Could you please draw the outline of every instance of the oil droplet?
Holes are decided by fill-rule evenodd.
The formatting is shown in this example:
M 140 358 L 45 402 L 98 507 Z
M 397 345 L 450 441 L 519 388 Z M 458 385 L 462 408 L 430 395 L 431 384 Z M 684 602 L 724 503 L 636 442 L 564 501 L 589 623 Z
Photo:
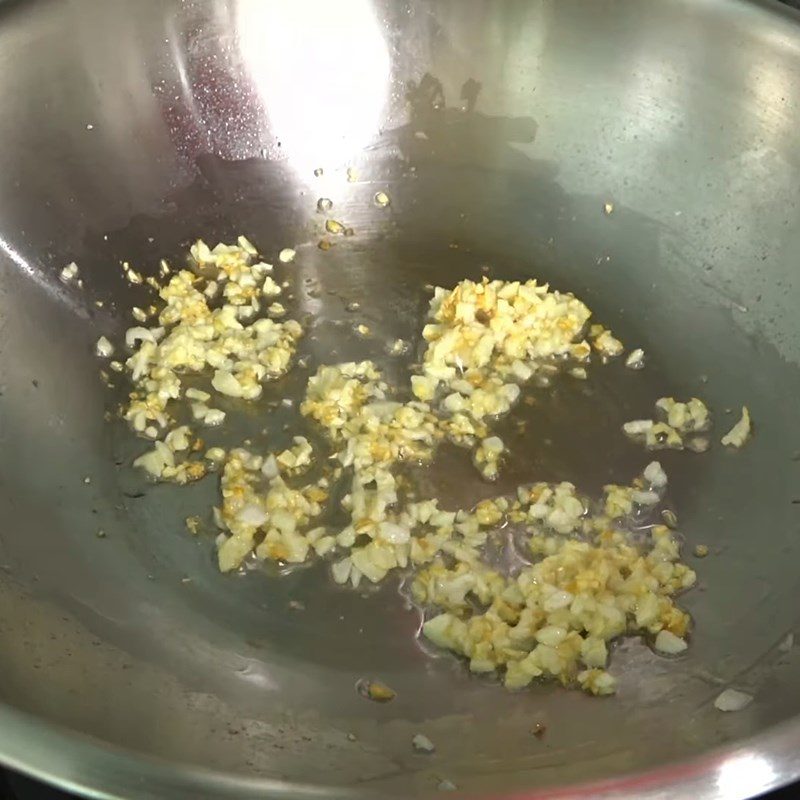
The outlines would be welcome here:
M 318 199 L 317 204 L 317 210 L 321 213 L 327 212 L 332 209 L 333 205 L 332 199 L 322 197 Z
M 344 225 L 336 220 L 330 219 L 326 221 L 325 227 L 328 232 L 335 235 L 343 234 L 345 230 Z
M 381 208 L 387 208 L 390 204 L 390 200 L 389 195 L 382 191 L 378 191 L 374 196 L 374 201 L 377 206 Z

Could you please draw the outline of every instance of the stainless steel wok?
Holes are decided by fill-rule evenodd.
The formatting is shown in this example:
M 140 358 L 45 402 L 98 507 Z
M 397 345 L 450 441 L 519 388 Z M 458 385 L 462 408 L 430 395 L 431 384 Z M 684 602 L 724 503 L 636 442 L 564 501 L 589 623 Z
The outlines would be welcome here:
M 201 0 L 41 0 L 0 6 L 0 762 L 94 797 L 147 798 L 408 796 L 434 794 L 444 778 L 475 797 L 746 797 L 800 776 L 800 656 L 787 637 L 797 625 L 800 560 L 800 333 L 800 224 L 800 19 L 776 4 L 725 0 L 442 0 L 438 2 Z M 622 688 L 615 699 L 599 700 L 543 685 L 515 695 L 470 676 L 450 658 L 429 658 L 414 641 L 417 619 L 391 585 L 367 596 L 331 589 L 320 567 L 288 575 L 221 576 L 214 566 L 212 539 L 187 535 L 182 520 L 214 500 L 212 480 L 188 489 L 148 485 L 127 466 L 137 444 L 119 422 L 103 420 L 125 390 L 102 386 L 92 345 L 100 333 L 119 335 L 145 291 L 126 285 L 118 263 L 126 259 L 151 275 L 162 255 L 174 257 L 197 235 L 214 240 L 244 232 L 267 253 L 300 244 L 294 292 L 319 329 L 305 346 L 316 361 L 370 351 L 340 324 L 345 303 L 356 299 L 381 341 L 418 325 L 427 281 L 451 283 L 488 265 L 497 277 L 536 275 L 581 295 L 622 338 L 649 353 L 645 372 L 545 409 L 526 446 L 526 473 L 540 479 L 573 478 L 593 488 L 613 476 L 626 480 L 644 456 L 617 433 L 619 422 L 665 393 L 700 394 L 711 404 L 721 433 L 744 402 L 752 409 L 757 435 L 742 453 L 673 454 L 665 458 L 686 542 L 709 544 L 711 556 L 696 565 L 702 584 L 682 600 L 695 618 L 693 645 L 681 660 L 660 659 L 635 640 L 618 647 L 612 660 Z M 320 249 L 319 196 L 328 196 L 355 234 L 326 253 Z M 354 692 L 357 679 L 378 676 L 399 692 L 395 702 L 377 707 Z M 726 685 L 750 692 L 755 702 L 737 714 L 717 712 L 712 701 Z M 60 283 L 59 270 L 72 259 L 80 265 L 83 289 Z M 414 755 L 409 740 L 420 731 L 436 742 L 436 756 Z M 441 494 L 461 490 L 458 470 L 442 470 Z M 392 197 L 388 210 L 370 202 L 379 188 Z

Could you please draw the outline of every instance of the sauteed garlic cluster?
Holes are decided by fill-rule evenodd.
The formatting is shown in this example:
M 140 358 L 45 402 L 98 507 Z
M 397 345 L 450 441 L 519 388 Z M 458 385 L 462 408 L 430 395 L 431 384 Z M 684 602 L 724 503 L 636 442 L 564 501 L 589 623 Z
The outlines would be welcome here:
M 424 635 L 433 643 L 466 658 L 473 673 L 499 673 L 507 687 L 519 688 L 542 676 L 597 694 L 613 693 L 616 681 L 607 670 L 610 641 L 625 634 L 646 634 L 663 653 L 684 651 L 691 620 L 674 602 L 678 593 L 694 585 L 695 573 L 681 561 L 678 541 L 670 528 L 656 523 L 668 480 L 658 461 L 647 464 L 628 486 L 608 485 L 599 500 L 591 500 L 570 483 L 532 483 L 464 509 L 443 508 L 436 498 L 421 499 L 408 488 L 407 467 L 429 464 L 444 441 L 468 450 L 479 473 L 490 482 L 500 474 L 508 445 L 492 430 L 498 418 L 511 409 L 531 382 L 545 387 L 560 371 L 585 378 L 585 365 L 593 359 L 603 362 L 621 355 L 625 347 L 609 330 L 590 322 L 591 312 L 579 299 L 535 282 L 462 281 L 452 288 L 436 287 L 422 334 L 426 347 L 406 386 L 392 386 L 374 361 L 320 364 L 307 382 L 299 411 L 320 437 L 315 445 L 299 434 L 284 450 L 256 452 L 251 445 L 206 448 L 202 429 L 231 422 L 217 405 L 221 396 L 235 399 L 243 408 L 258 401 L 266 384 L 291 370 L 303 329 L 279 301 L 285 288 L 248 240 L 241 236 L 236 244 L 209 247 L 201 241 L 192 246 L 187 268 L 176 271 L 162 261 L 160 280 L 151 279 L 161 299 L 124 336 L 129 357 L 110 366 L 129 375 L 133 388 L 121 413 L 133 430 L 152 444 L 133 462 L 156 480 L 185 484 L 219 472 L 221 499 L 215 511 L 219 568 L 227 573 L 254 559 L 293 564 L 316 558 L 328 559 L 334 582 L 352 585 L 383 580 L 392 573 L 408 575 L 414 600 L 425 610 Z M 698 399 L 683 403 L 665 397 L 656 404 L 664 422 L 634 421 L 624 432 L 653 448 L 677 446 L 672 433 L 694 439 L 708 428 L 708 411 Z M 99 357 L 112 358 L 114 345 L 103 337 L 96 346 Z M 332 510 L 344 515 L 341 524 L 331 525 Z

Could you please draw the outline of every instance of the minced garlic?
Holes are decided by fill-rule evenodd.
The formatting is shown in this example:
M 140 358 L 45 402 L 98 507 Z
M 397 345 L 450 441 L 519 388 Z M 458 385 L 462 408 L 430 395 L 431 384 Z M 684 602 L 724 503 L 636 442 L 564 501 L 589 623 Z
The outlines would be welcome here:
M 743 446 L 749 437 L 751 432 L 751 422 L 748 408 L 745 405 L 742 409 L 741 417 L 729 432 L 721 438 L 721 443 L 726 446 L 730 446 L 735 448 L 739 448 Z
M 289 370 L 302 329 L 296 320 L 274 321 L 289 313 L 277 300 L 282 286 L 248 240 L 241 236 L 236 245 L 195 243 L 191 249 L 192 269 L 173 270 L 161 262 L 160 308 L 136 315 L 141 325 L 128 330 L 124 339 L 131 353 L 124 365 L 134 386 L 123 415 L 151 447 L 133 463 L 157 479 L 184 484 L 219 470 L 222 502 L 214 510 L 219 570 L 232 572 L 250 559 L 294 563 L 327 556 L 334 582 L 358 586 L 362 581 L 379 582 L 393 571 L 412 569 L 412 597 L 427 611 L 422 633 L 432 642 L 467 659 L 471 672 L 499 674 L 510 689 L 546 676 L 601 696 L 615 692 L 615 678 L 608 672 L 609 642 L 624 634 L 650 636 L 656 650 L 674 655 L 685 648 L 691 619 L 675 603 L 675 595 L 694 584 L 696 574 L 681 562 L 677 535 L 664 525 L 642 523 L 659 515 L 668 477 L 654 461 L 629 486 L 607 485 L 597 502 L 582 496 L 571 482 L 525 484 L 512 493 L 485 499 L 471 509 L 444 509 L 436 499 L 408 499 L 400 470 L 404 464 L 429 464 L 445 440 L 471 450 L 474 465 L 486 480 L 498 479 L 508 447 L 493 431 L 496 420 L 514 407 L 529 382 L 545 388 L 561 373 L 585 380 L 593 352 L 603 361 L 623 353 L 623 344 L 601 325 L 589 326 L 590 310 L 579 299 L 535 282 L 462 281 L 451 289 L 435 287 L 423 336 L 425 347 L 406 394 L 389 385 L 378 365 L 370 360 L 319 366 L 309 377 L 299 410 L 325 442 L 296 435 L 289 446 L 259 453 L 253 447 L 207 448 L 193 428 L 225 424 L 226 412 L 213 406 L 258 400 L 265 384 Z M 666 397 L 656 403 L 660 420 L 636 420 L 625 425 L 625 433 L 654 447 L 683 447 L 684 438 L 708 429 L 708 411 L 698 399 L 683 404 Z M 523 564 L 507 575 L 488 563 L 485 549 L 512 525 Z M 324 524 L 334 495 L 348 518 L 337 530 Z M 387 349 L 389 355 L 406 354 L 409 343 L 398 338 Z M 180 401 L 192 412 L 190 424 L 176 424 Z M 278 257 L 288 265 L 296 254 L 287 248 Z M 186 526 L 196 534 L 200 518 L 189 517 Z M 188 375 L 206 384 L 186 387 Z
M 696 452 L 703 452 L 708 449 L 709 442 L 707 437 L 699 435 L 709 430 L 711 423 L 710 414 L 705 404 L 697 398 L 692 398 L 686 402 L 680 402 L 668 396 L 655 401 L 656 413 L 660 420 L 644 419 L 624 423 L 623 432 L 632 439 L 643 442 L 647 448 L 652 450 L 667 449 L 680 450 L 686 448 Z

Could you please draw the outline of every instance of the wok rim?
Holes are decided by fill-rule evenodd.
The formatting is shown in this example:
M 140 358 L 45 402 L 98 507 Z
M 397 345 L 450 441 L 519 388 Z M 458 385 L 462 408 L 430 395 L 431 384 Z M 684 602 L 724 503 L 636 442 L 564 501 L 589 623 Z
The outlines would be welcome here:
M 304 800 L 308 798 L 364 798 L 373 795 L 362 789 L 283 781 L 270 778 L 252 778 L 180 762 L 162 760 L 84 735 L 0 702 L 0 761 L 8 768 L 62 790 L 101 800 L 134 800 L 156 796 L 219 797 L 252 800 L 268 797 Z M 626 773 L 616 777 L 556 787 L 516 791 L 488 796 L 493 800 L 564 800 L 585 798 L 657 800 L 690 796 L 696 800 L 720 798 L 720 781 L 732 767 L 759 767 L 764 777 L 760 784 L 741 782 L 733 788 L 726 779 L 725 800 L 746 800 L 783 787 L 800 778 L 800 720 L 790 719 L 732 745 L 717 747 L 699 756 L 648 769 Z

